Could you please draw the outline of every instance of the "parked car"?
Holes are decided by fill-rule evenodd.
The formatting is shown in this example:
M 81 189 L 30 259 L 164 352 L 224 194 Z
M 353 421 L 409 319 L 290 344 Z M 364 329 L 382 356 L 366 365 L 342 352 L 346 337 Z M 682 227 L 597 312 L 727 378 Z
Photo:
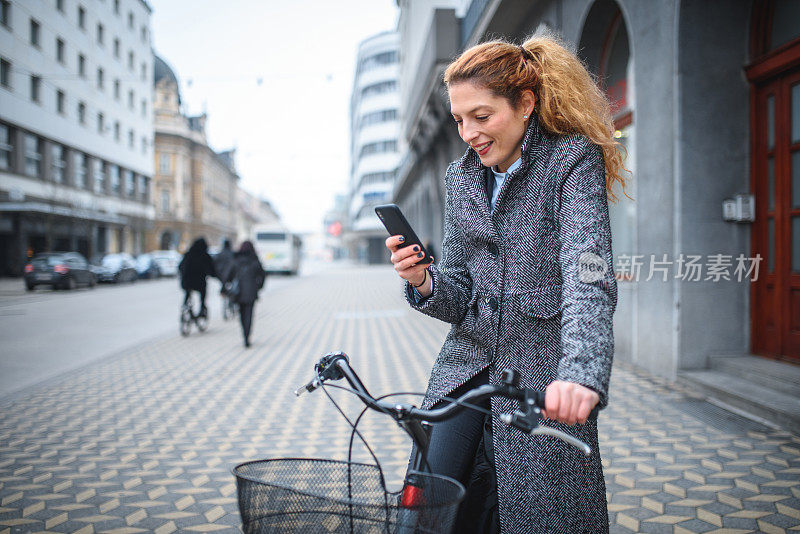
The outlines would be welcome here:
M 140 254 L 136 259 L 136 268 L 139 278 L 150 279 L 159 278 L 161 274 L 159 267 L 152 255 L 146 253 L 144 254 Z
M 25 285 L 27 290 L 31 291 L 38 285 L 49 285 L 56 289 L 73 289 L 79 285 L 94 287 L 96 283 L 96 278 L 84 256 L 75 252 L 53 252 L 36 254 L 25 267 Z
M 151 255 L 158 266 L 162 276 L 177 276 L 178 272 L 178 266 L 182 258 L 181 254 L 173 250 L 158 250 L 148 253 Z
M 119 253 L 115 254 L 109 254 L 103 257 L 98 270 L 98 281 L 111 283 L 134 282 L 138 279 L 138 275 L 134 258 L 130 254 L 124 253 Z

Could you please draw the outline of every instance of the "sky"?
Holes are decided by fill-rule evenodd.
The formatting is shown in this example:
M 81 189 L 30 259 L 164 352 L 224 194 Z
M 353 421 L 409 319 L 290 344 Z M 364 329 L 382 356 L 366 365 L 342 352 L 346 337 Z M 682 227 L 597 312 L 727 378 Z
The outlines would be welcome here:
M 333 207 L 334 194 L 346 192 L 349 172 L 349 103 L 355 68 L 355 58 L 359 42 L 378 32 L 396 29 L 397 11 L 395 0 L 185 0 L 148 0 L 153 10 L 151 21 L 154 51 L 171 66 L 179 78 L 181 95 L 187 114 L 208 113 L 206 128 L 209 143 L 215 151 L 237 148 L 236 164 L 243 188 L 270 201 L 288 227 L 295 232 L 321 231 L 324 214 Z

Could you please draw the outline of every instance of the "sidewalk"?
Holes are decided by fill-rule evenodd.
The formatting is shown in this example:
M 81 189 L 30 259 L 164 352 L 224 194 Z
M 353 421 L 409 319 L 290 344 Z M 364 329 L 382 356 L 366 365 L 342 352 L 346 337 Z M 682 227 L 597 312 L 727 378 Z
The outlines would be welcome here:
M 30 389 L 0 407 L 0 532 L 109 532 L 238 531 L 239 523 L 232 466 L 248 459 L 290 456 L 345 458 L 349 430 L 321 392 L 296 398 L 292 390 L 310 379 L 314 363 L 325 351 L 344 350 L 373 394 L 424 390 L 430 367 L 448 326 L 411 311 L 401 298 L 400 285 L 391 268 L 337 267 L 282 288 L 257 304 L 252 349 L 243 349 L 238 324 L 214 319 L 208 333 L 157 340 Z M 601 414 L 600 429 L 613 532 L 800 532 L 800 437 L 762 427 L 689 396 L 688 392 L 619 364 L 613 371 L 610 407 Z M 393 487 L 399 484 L 408 458 L 409 440 L 392 422 L 372 413 L 364 419 L 364 434 L 376 450 Z M 358 407 L 355 400 L 333 393 L 351 413 Z M 355 457 L 368 460 L 361 448 Z

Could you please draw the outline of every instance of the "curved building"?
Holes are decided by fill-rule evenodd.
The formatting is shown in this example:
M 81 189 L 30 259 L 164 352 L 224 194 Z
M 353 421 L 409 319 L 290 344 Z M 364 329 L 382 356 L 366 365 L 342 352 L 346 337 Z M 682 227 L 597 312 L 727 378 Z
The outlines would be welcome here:
M 392 191 L 403 148 L 400 140 L 399 43 L 399 35 L 394 31 L 381 33 L 364 40 L 359 47 L 351 104 L 351 167 L 349 193 L 349 230 L 345 238 L 351 257 L 367 263 L 377 263 L 385 261 L 388 255 L 384 245 L 386 233 L 374 212 L 374 206 L 390 202 Z

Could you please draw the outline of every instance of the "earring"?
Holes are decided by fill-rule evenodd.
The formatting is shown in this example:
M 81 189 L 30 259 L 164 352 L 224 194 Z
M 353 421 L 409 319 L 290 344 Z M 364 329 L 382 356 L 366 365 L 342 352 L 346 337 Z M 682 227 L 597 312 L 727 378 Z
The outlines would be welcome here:
M 523 119 L 526 120 L 528 119 L 528 116 L 526 115 L 524 115 Z

